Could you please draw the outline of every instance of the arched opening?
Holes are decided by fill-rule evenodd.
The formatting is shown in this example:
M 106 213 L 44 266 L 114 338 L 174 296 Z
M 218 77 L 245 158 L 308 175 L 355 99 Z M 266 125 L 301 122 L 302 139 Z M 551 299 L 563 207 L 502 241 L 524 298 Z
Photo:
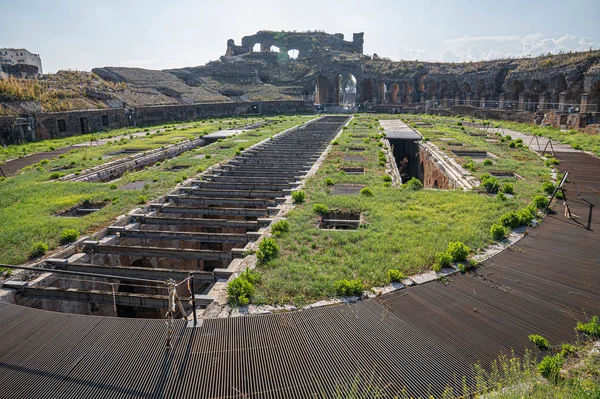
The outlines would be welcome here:
M 252 52 L 260 52 L 262 51 L 262 47 L 261 43 L 256 43 L 252 48 Z
M 598 82 L 597 82 L 593 85 L 588 98 L 588 105 L 587 110 L 591 112 L 599 112 L 600 110 L 600 81 Z
M 387 98 L 387 86 L 384 81 L 379 83 L 378 98 L 380 103 L 382 104 L 386 102 Z
M 436 89 L 436 83 L 433 81 L 429 81 L 426 86 L 427 86 L 427 99 L 432 99 L 435 97 Z
M 317 78 L 316 84 L 315 95 L 315 104 L 328 104 L 328 79 L 322 75 Z
M 412 96 L 413 92 L 412 85 L 408 82 L 404 81 L 403 83 L 402 81 L 402 89 L 401 93 L 402 101 L 403 103 L 408 104 L 412 103 Z
M 510 100 L 514 101 L 518 101 L 519 99 L 519 95 L 525 91 L 525 90 L 524 86 L 522 82 L 518 80 L 516 80 L 511 83 L 509 90 Z
M 477 81 L 476 88 L 475 87 L 476 100 L 480 100 L 485 94 L 486 89 L 485 82 L 483 79 L 481 79 Z
M 348 73 L 342 73 L 337 75 L 334 81 L 335 93 L 335 101 L 338 105 L 349 106 L 354 106 L 356 99 L 356 94 L 357 90 L 356 85 L 356 78 L 352 74 Z
M 291 49 L 286 53 L 288 53 L 288 57 L 291 59 L 297 59 L 299 54 L 299 50 L 295 49 Z
M 280 48 L 274 45 L 272 45 L 269 49 L 270 53 L 271 52 L 279 53 L 280 52 Z
M 466 101 L 468 99 L 471 92 L 471 86 L 469 83 L 465 82 L 463 82 L 461 86 L 461 90 L 463 97 L 463 99 Z
M 374 98 L 374 80 L 372 79 L 365 79 L 363 82 L 363 88 L 362 93 L 363 97 L 362 101 L 365 102 L 370 101 L 372 102 Z
M 446 80 L 442 80 L 440 83 L 440 99 L 446 99 L 449 95 L 449 86 L 447 81 Z
M 398 102 L 399 84 L 397 83 L 392 83 L 391 88 L 391 103 L 393 104 L 397 104 Z
M 548 101 L 554 103 L 559 103 L 559 99 L 560 93 L 566 91 L 568 86 L 565 77 L 561 74 L 556 77 L 552 80 L 551 87 L 551 97 Z

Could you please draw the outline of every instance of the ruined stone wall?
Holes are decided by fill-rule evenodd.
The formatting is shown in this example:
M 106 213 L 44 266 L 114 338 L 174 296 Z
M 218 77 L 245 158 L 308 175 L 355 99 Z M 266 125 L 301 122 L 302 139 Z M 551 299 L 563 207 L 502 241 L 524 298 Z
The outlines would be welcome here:
M 434 158 L 429 155 L 425 148 L 421 147 L 419 156 L 421 160 L 423 173 L 423 184 L 425 188 L 446 189 L 453 189 L 457 187 L 456 185 L 441 168 Z

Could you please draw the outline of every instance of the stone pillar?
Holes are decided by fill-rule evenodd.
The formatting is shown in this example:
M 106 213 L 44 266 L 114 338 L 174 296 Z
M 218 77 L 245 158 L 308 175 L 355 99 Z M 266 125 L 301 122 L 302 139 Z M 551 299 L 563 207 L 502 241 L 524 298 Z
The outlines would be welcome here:
M 561 111 L 565 111 L 566 105 L 566 100 L 567 92 L 563 92 L 559 94 L 559 101 L 558 110 Z
M 504 93 L 501 93 L 499 96 L 499 103 L 498 107 L 499 109 L 503 109 L 504 101 L 504 97 L 505 97 Z
M 460 102 L 460 98 L 458 92 L 456 95 L 455 93 L 454 100 L 454 104 L 452 105 L 458 106 Z
M 542 94 L 538 96 L 539 102 L 539 110 L 544 110 L 545 108 L 546 97 L 545 94 Z
M 581 95 L 580 112 L 581 113 L 582 113 L 586 112 L 589 95 L 590 94 L 584 93 Z
M 480 100 L 480 106 L 481 108 L 485 108 L 485 102 L 486 100 L 485 96 L 482 96 Z
M 469 106 L 473 104 L 471 104 L 471 100 L 472 98 L 471 93 L 469 93 L 468 95 L 467 93 L 466 101 L 467 101 L 466 105 L 470 105 Z
M 425 99 L 425 95 L 426 94 L 422 93 L 420 95 L 420 103 L 424 103 L 426 102 Z
M 520 93 L 518 99 L 518 110 L 524 110 L 524 108 L 525 102 L 524 104 L 525 97 L 524 93 Z

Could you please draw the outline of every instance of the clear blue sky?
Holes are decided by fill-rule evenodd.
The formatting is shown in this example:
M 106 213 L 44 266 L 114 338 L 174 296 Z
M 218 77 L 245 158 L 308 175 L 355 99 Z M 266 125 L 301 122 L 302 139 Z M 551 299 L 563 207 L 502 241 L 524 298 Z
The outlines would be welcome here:
M 600 47 L 600 0 L 547 0 L 543 1 L 513 0 L 459 0 L 321 1 L 305 0 L 301 1 L 155 0 L 108 0 L 98 1 L 78 0 L 42 1 L 0 0 L 0 47 L 23 47 L 41 55 L 45 72 L 54 72 L 59 69 L 89 70 L 99 66 L 136 66 L 157 69 L 201 65 L 224 54 L 227 40 L 232 37 L 238 44 L 242 36 L 252 34 L 259 30 L 322 30 L 330 33 L 343 32 L 349 41 L 353 32 L 365 31 L 365 54 L 376 53 L 394 59 L 410 59 L 456 61 L 486 59 L 502 56 L 536 55 L 550 51 L 582 50 Z

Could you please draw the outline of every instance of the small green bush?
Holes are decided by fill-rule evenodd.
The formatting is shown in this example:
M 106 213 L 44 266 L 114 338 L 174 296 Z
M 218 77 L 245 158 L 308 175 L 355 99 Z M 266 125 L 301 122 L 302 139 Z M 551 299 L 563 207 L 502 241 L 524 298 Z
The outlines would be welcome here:
M 406 277 L 404 273 L 398 270 L 394 269 L 389 269 L 388 272 L 388 277 L 391 282 L 399 282 L 405 279 Z
M 233 306 L 239 305 L 240 306 L 245 306 L 249 304 L 254 294 L 255 290 L 254 284 L 258 283 L 260 280 L 260 275 L 257 271 L 249 270 L 248 268 L 228 284 L 227 288 L 228 298 L 228 302 Z
M 49 248 L 47 244 L 41 241 L 38 241 L 33 244 L 31 248 L 30 255 L 33 258 L 42 256 L 47 252 Z
M 490 231 L 490 233 L 493 240 L 496 241 L 503 239 L 506 235 L 507 233 L 506 229 L 503 225 L 496 223 L 495 223 L 491 226 Z
M 469 170 L 475 173 L 476 167 L 473 161 L 469 161 L 462 164 L 462 167 L 467 170 Z
M 512 140 L 509 144 L 509 148 L 516 148 L 517 144 L 513 141 Z
M 62 231 L 60 235 L 60 243 L 63 245 L 71 243 L 76 241 L 79 237 L 79 231 L 76 229 L 69 228 L 62 230 Z
M 333 145 L 339 145 L 339 141 L 338 140 L 334 140 L 330 143 Z
M 148 196 L 144 195 L 139 195 L 138 198 L 138 204 L 146 204 L 144 203 L 148 202 Z
M 560 371 L 564 363 L 564 359 L 561 354 L 557 354 L 553 356 L 545 356 L 540 362 L 537 367 L 540 374 L 545 378 L 553 382 L 559 379 L 560 375 Z
M 502 186 L 502 192 L 506 194 L 514 194 L 514 187 L 512 183 L 504 183 Z
M 548 349 L 549 345 L 549 344 L 548 340 L 540 335 L 536 334 L 533 334 L 528 336 L 529 340 L 533 343 L 540 349 Z
M 561 164 L 560 163 L 560 161 L 558 159 L 551 157 L 544 161 L 545 165 L 549 167 L 552 166 Z
M 552 182 L 544 182 L 542 185 L 542 187 L 543 191 L 549 195 L 552 195 L 556 187 Z
M 517 212 L 517 213 L 519 220 L 519 225 L 523 226 L 527 226 L 528 225 L 532 222 L 535 217 L 534 211 L 528 208 L 526 208 Z
M 493 161 L 490 159 L 485 159 L 483 162 L 484 167 L 485 166 L 488 166 L 493 165 Z
M 374 194 L 372 190 L 368 187 L 365 187 L 360 190 L 360 194 L 368 197 L 372 197 Z
M 324 182 L 326 185 L 327 186 L 333 186 L 334 184 L 334 180 L 331 178 L 326 178 L 325 177 Z
M 573 354 L 576 353 L 577 349 L 578 348 L 574 345 L 568 343 L 564 343 L 561 345 L 561 349 L 560 354 L 563 356 L 568 356 Z
M 433 265 L 432 269 L 437 272 L 444 268 L 450 267 L 452 262 L 452 256 L 446 252 L 441 252 L 436 254 L 435 259 L 434 265 Z
M 540 209 L 545 208 L 548 204 L 548 200 L 545 196 L 539 195 L 535 195 L 532 200 L 532 204 L 538 209 Z
M 496 196 L 499 200 L 504 201 L 507 199 L 506 195 L 502 192 L 498 192 L 498 194 Z
M 256 255 L 259 263 L 263 263 L 267 262 L 272 259 L 273 259 L 278 255 L 280 250 L 279 246 L 275 240 L 271 238 L 266 238 L 261 241 Z
M 324 204 L 314 204 L 313 207 L 313 212 L 322 216 L 327 215 L 325 214 L 329 213 L 329 208 Z
M 306 195 L 304 191 L 300 190 L 298 190 L 292 192 L 292 198 L 294 203 L 303 203 L 305 200 Z
M 383 181 L 386 182 L 392 182 L 392 177 L 388 175 L 384 175 L 383 177 Z
M 486 174 L 482 175 L 481 178 L 481 184 L 488 193 L 496 193 L 498 192 L 500 187 L 499 184 L 498 179 L 486 173 Z
M 272 234 L 277 237 L 289 232 L 289 222 L 286 220 L 280 220 L 272 225 Z
M 403 184 L 402 187 L 405 188 L 416 191 L 421 189 L 424 187 L 423 186 L 422 182 L 418 179 L 414 177 L 412 177 L 409 181 Z
M 55 180 L 61 177 L 59 173 L 58 172 L 54 172 L 50 175 L 50 179 Z
M 240 156 L 242 152 L 240 150 L 236 150 L 235 153 L 236 156 Z
M 206 154 L 205 157 L 205 159 L 211 159 L 212 158 L 212 154 Z
M 457 263 L 457 268 L 460 273 L 465 273 L 467 271 L 467 267 L 464 264 L 460 263 L 458 265 Z
M 450 255 L 453 261 L 462 261 L 466 260 L 471 250 L 468 246 L 461 242 L 449 242 L 447 251 L 448 255 Z
M 510 228 L 514 228 L 518 227 L 521 223 L 519 215 L 515 212 L 508 212 L 500 217 L 500 222 L 502 226 L 508 227 Z
M 335 281 L 334 286 L 337 296 L 361 296 L 364 289 L 362 282 L 358 279 L 352 280 L 345 279 Z
M 590 321 L 591 322 L 586 323 L 578 322 L 576 328 L 576 330 L 585 334 L 591 338 L 600 338 L 600 324 L 598 316 L 593 316 Z

